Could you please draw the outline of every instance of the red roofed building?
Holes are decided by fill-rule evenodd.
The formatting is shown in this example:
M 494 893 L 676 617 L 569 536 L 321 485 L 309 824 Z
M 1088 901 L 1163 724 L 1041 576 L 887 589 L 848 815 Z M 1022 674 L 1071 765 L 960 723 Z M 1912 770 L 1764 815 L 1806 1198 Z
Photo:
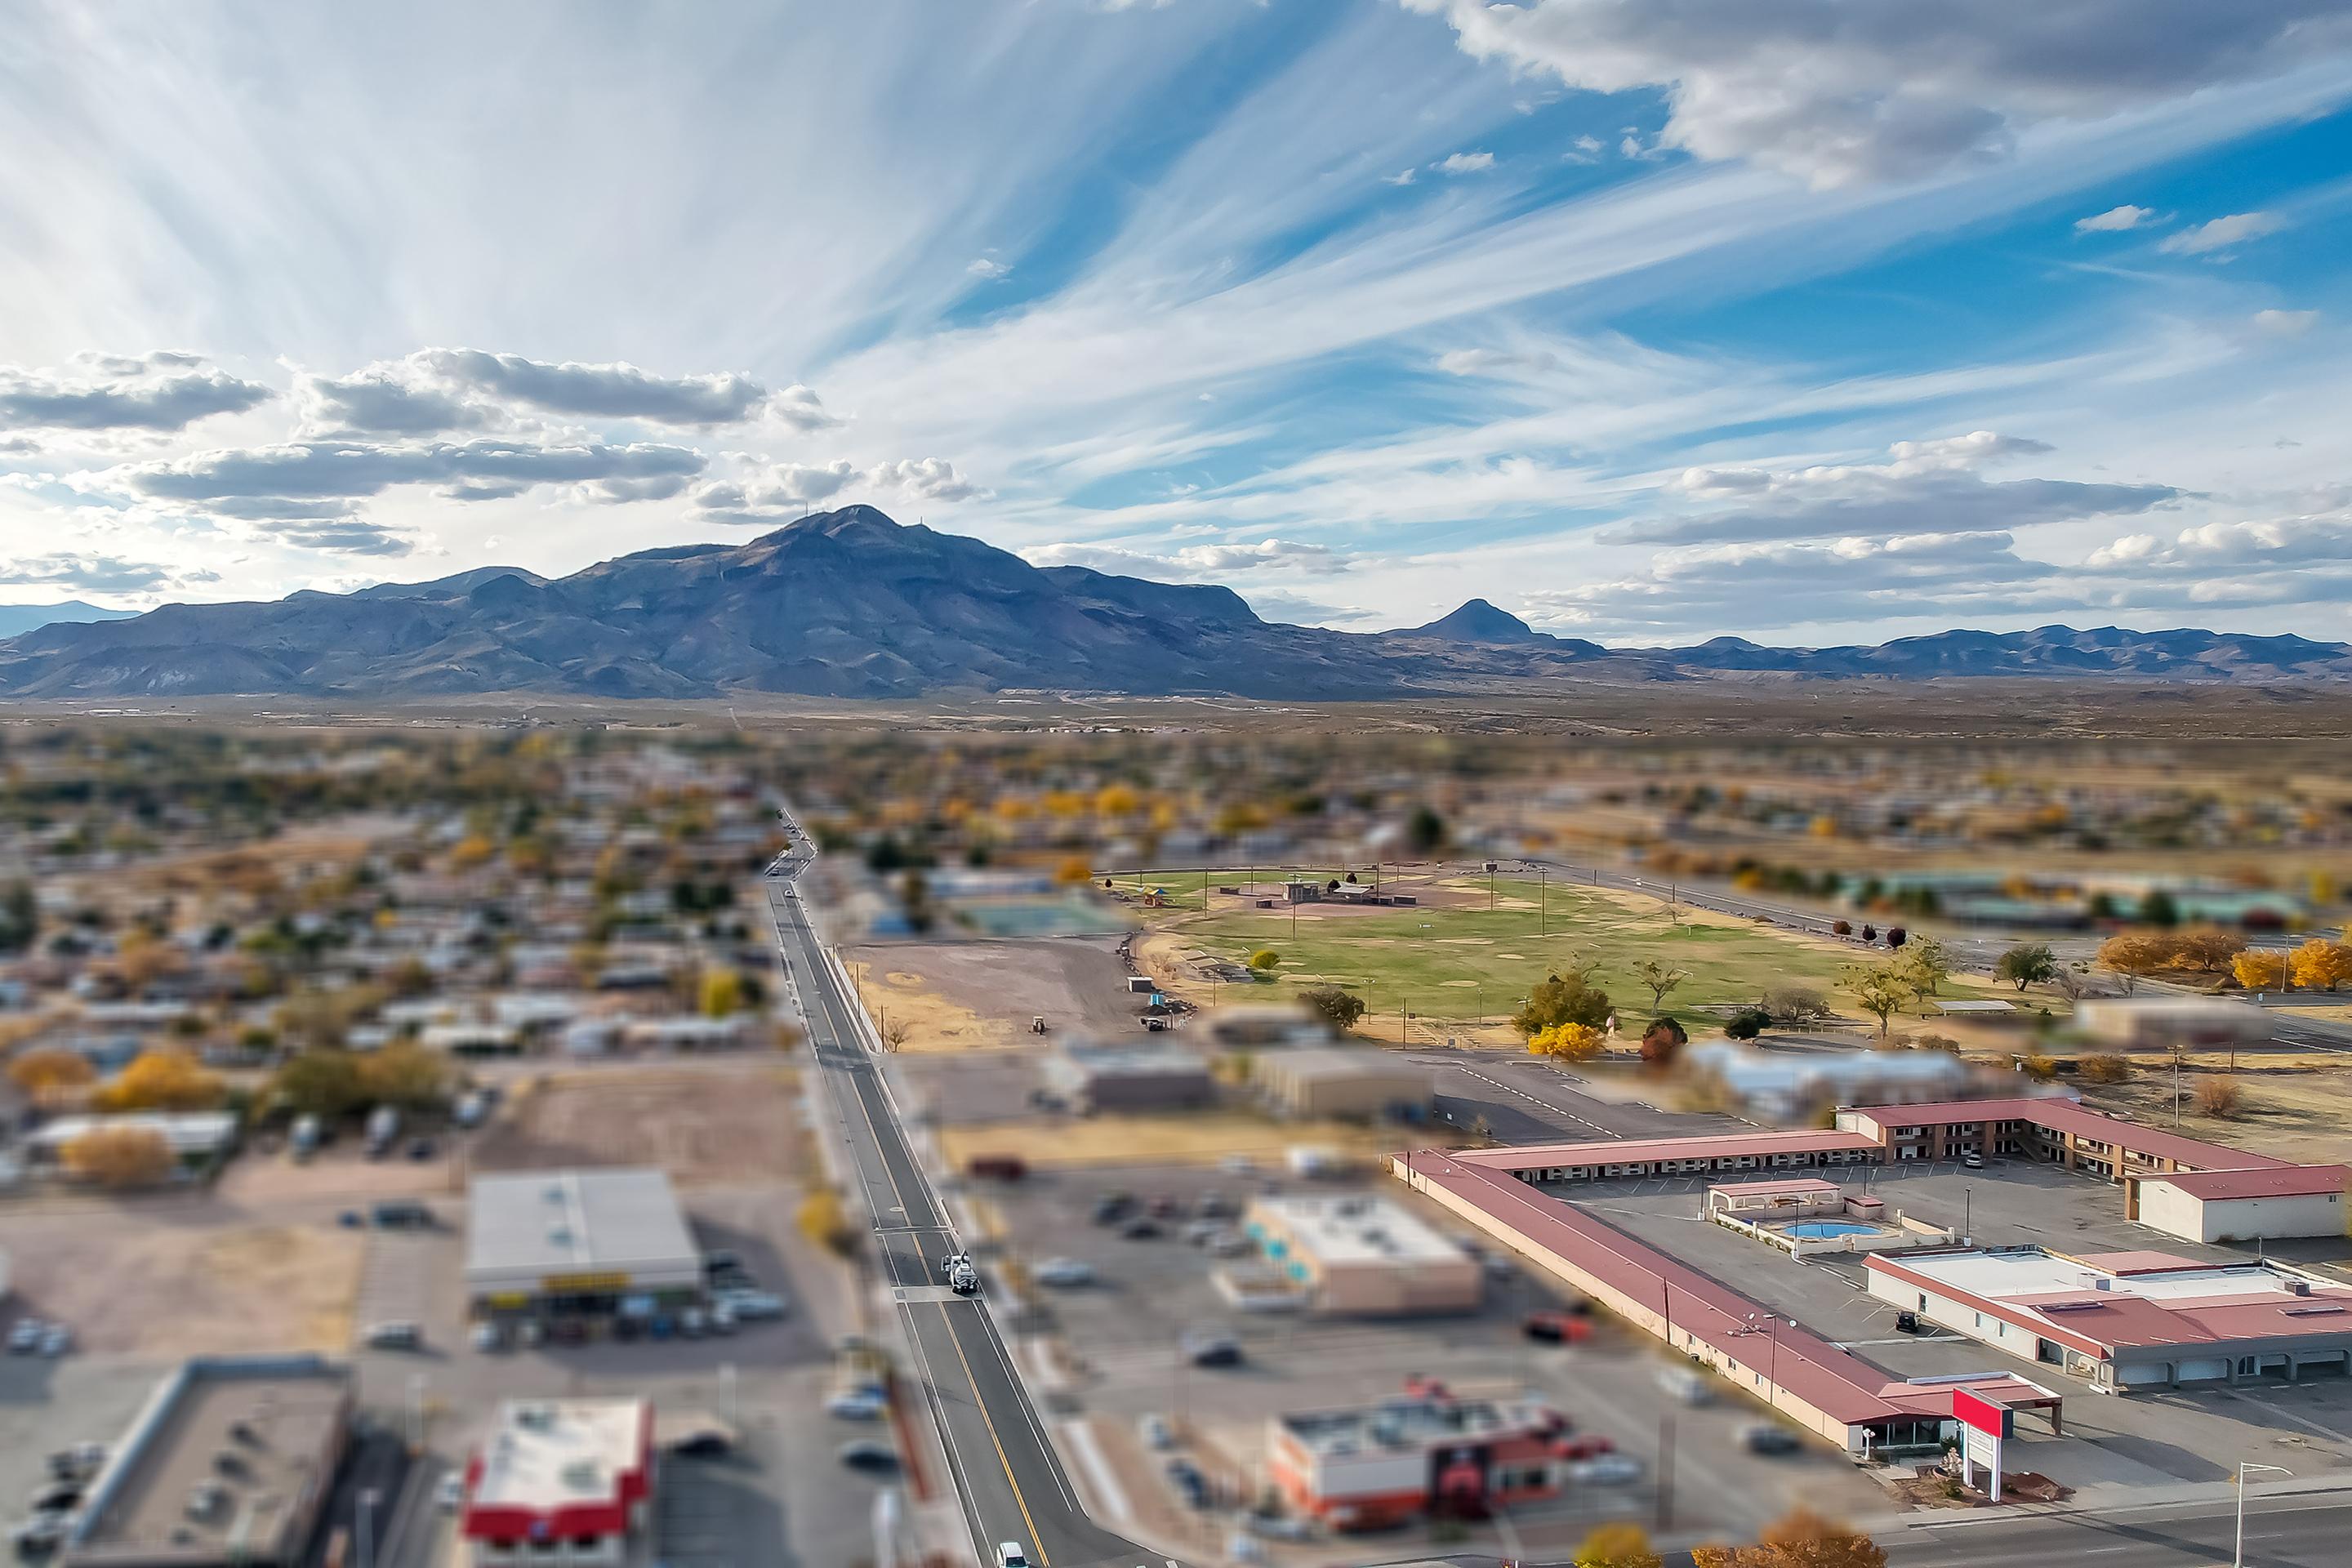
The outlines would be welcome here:
M 1341 1531 L 1381 1528 L 1425 1517 L 1483 1518 L 1496 1505 L 1514 1506 L 1556 1494 L 1576 1446 L 1564 1417 L 1540 1402 L 1521 1398 L 1500 1400 L 1457 1395 L 1434 1380 L 1413 1378 L 1402 1396 L 1370 1406 L 1279 1415 L 1268 1423 L 1268 1475 L 1293 1509 Z
M 628 1560 L 631 1542 L 647 1526 L 652 1487 L 652 1405 L 642 1398 L 511 1401 L 500 1407 L 497 1430 L 474 1456 L 467 1470 L 460 1530 L 478 1568 L 521 1568 L 525 1564 L 616 1567 Z

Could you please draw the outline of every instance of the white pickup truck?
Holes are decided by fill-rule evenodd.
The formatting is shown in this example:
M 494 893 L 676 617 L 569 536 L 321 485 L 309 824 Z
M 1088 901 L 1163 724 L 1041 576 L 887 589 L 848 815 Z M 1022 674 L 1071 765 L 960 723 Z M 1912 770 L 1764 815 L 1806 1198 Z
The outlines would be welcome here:
M 979 1272 L 967 1255 L 961 1253 L 945 1255 L 941 1261 L 941 1274 L 949 1288 L 960 1295 L 971 1296 L 979 1292 L 981 1282 Z

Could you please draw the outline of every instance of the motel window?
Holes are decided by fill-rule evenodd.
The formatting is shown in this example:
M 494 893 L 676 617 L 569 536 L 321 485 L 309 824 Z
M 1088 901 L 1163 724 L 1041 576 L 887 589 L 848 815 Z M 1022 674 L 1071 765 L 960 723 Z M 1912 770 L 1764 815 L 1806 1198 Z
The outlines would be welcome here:
M 2256 1359 L 2249 1356 L 2239 1358 L 2237 1369 L 2240 1375 L 2251 1375 L 2255 1372 Z
M 1917 1296 L 1917 1310 L 1923 1311 L 1927 1310 L 1928 1307 L 1928 1299 L 1926 1294 L 1922 1293 Z

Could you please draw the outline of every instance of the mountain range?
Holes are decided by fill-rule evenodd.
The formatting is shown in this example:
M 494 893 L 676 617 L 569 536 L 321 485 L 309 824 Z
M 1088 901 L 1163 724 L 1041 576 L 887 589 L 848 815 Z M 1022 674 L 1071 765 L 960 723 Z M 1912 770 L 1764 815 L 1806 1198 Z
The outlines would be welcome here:
M 56 623 L 77 623 L 129 618 L 138 612 L 105 608 L 74 599 L 49 604 L 0 604 L 0 640 Z
M 1160 583 L 1069 566 L 1040 567 L 978 540 L 898 523 L 869 506 L 809 516 L 748 542 L 696 544 L 634 552 L 554 580 L 519 568 L 484 567 L 440 579 L 335 595 L 307 591 L 270 602 L 167 605 L 126 620 L 41 626 L 0 642 L 0 696 L 33 698 L 168 697 L 228 693 L 396 698 L 509 690 L 568 691 L 615 698 L 696 698 L 750 691 L 871 698 L 1014 689 L 1319 700 L 1540 688 L 1565 679 L 1631 681 L 1731 677 L 1904 678 L 2012 676 L 2267 682 L 2352 680 L 2352 646 L 2280 636 L 2050 626 L 2020 633 L 1955 631 L 1870 646 L 1783 649 L 1724 637 L 1691 647 L 1618 649 L 1545 634 L 1481 599 L 1416 629 L 1358 634 L 1264 621 L 1229 587 Z

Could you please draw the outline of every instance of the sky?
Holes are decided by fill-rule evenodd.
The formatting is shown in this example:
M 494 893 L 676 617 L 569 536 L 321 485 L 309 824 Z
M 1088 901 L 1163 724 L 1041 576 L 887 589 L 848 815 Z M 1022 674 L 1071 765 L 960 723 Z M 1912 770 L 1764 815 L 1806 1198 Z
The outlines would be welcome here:
M 1547 630 L 1618 644 L 1869 642 L 1953 626 L 2179 626 L 2352 637 L 2352 10 L 2345 0 L 998 0 L 298 7 L 131 0 L 11 8 L 0 48 L 0 602 L 148 606 L 430 578 L 496 563 L 558 575 L 630 550 L 749 537 L 852 501 L 1056 563 L 1235 587 L 1267 618 L 1360 629 L 1421 624 L 1479 595 Z

